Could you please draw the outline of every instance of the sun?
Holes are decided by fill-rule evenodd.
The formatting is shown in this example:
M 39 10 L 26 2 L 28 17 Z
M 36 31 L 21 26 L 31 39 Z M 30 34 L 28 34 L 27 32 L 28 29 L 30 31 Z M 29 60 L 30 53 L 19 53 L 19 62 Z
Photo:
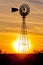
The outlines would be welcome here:
M 16 53 L 19 53 L 19 54 L 25 54 L 26 51 L 26 54 L 28 53 L 31 47 L 30 41 L 28 40 L 28 43 L 26 42 L 26 45 L 24 45 L 22 44 L 22 40 L 20 40 L 19 38 L 15 42 L 13 42 L 13 48 L 16 51 Z M 20 41 L 19 40 L 20 40 Z

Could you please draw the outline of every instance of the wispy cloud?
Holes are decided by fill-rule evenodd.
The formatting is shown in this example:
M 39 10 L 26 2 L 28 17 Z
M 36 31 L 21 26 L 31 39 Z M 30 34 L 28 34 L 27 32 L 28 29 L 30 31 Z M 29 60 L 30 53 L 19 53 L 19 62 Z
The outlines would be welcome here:
M 43 0 L 27 0 L 27 1 L 38 4 L 43 4 Z
M 0 0 L 0 32 L 4 32 L 2 31 L 7 32 L 11 32 L 20 31 L 21 25 L 21 23 L 20 23 L 22 20 L 19 14 L 19 12 L 15 13 L 11 13 L 11 7 L 18 7 L 23 3 L 29 3 L 31 8 L 29 9 L 31 9 L 30 12 L 29 17 L 28 15 L 26 20 L 28 24 L 27 23 L 28 32 L 38 34 L 43 34 L 43 0 L 22 0 L 24 1 L 20 0 L 22 1 L 18 0 Z M 18 17 L 19 15 L 19 19 Z M 15 23 L 15 21 L 16 21 L 16 22 Z M 18 21 L 19 21 L 19 22 L 18 23 Z

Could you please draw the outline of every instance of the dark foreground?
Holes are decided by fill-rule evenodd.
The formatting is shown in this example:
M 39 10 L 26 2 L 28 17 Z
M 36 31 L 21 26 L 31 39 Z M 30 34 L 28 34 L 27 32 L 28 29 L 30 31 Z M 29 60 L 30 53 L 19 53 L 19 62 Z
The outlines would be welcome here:
M 17 54 L 19 55 L 15 54 L 0 54 L 0 65 L 43 65 L 43 54 L 41 53 L 37 53 L 39 54 L 28 54 L 25 56 L 26 55 Z

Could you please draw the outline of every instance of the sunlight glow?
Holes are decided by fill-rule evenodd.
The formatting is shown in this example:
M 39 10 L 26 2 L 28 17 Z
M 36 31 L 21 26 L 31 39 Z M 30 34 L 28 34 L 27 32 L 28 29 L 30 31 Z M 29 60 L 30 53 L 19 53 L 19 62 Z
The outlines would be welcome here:
M 15 49 L 16 53 L 22 54 L 25 53 L 26 50 L 26 55 L 28 53 L 31 47 L 30 41 L 29 41 L 28 45 L 26 40 L 26 46 L 22 44 L 22 40 L 18 39 L 14 42 L 13 43 L 13 48 Z M 20 43 L 20 47 L 19 45 Z M 23 50 L 24 48 L 24 52 Z M 19 40 L 20 40 L 20 41 L 19 42 Z

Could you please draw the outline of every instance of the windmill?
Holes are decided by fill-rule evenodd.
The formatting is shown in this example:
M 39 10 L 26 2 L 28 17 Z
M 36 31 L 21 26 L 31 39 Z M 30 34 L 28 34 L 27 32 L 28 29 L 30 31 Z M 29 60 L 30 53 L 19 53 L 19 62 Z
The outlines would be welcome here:
M 26 16 L 28 15 L 30 11 L 30 7 L 26 4 L 22 4 L 19 9 L 17 8 L 12 8 L 12 12 L 15 12 L 19 10 L 20 15 L 21 15 L 23 20 L 22 23 L 21 27 L 21 31 L 20 36 L 21 34 L 20 39 L 21 40 L 23 41 L 21 43 L 19 40 L 19 44 L 18 53 L 20 53 L 26 54 L 26 53 L 29 48 L 28 41 L 27 32 L 27 28 L 25 20 Z M 22 49 L 19 48 L 22 47 Z M 20 51 L 21 51 L 22 52 L 20 52 Z

